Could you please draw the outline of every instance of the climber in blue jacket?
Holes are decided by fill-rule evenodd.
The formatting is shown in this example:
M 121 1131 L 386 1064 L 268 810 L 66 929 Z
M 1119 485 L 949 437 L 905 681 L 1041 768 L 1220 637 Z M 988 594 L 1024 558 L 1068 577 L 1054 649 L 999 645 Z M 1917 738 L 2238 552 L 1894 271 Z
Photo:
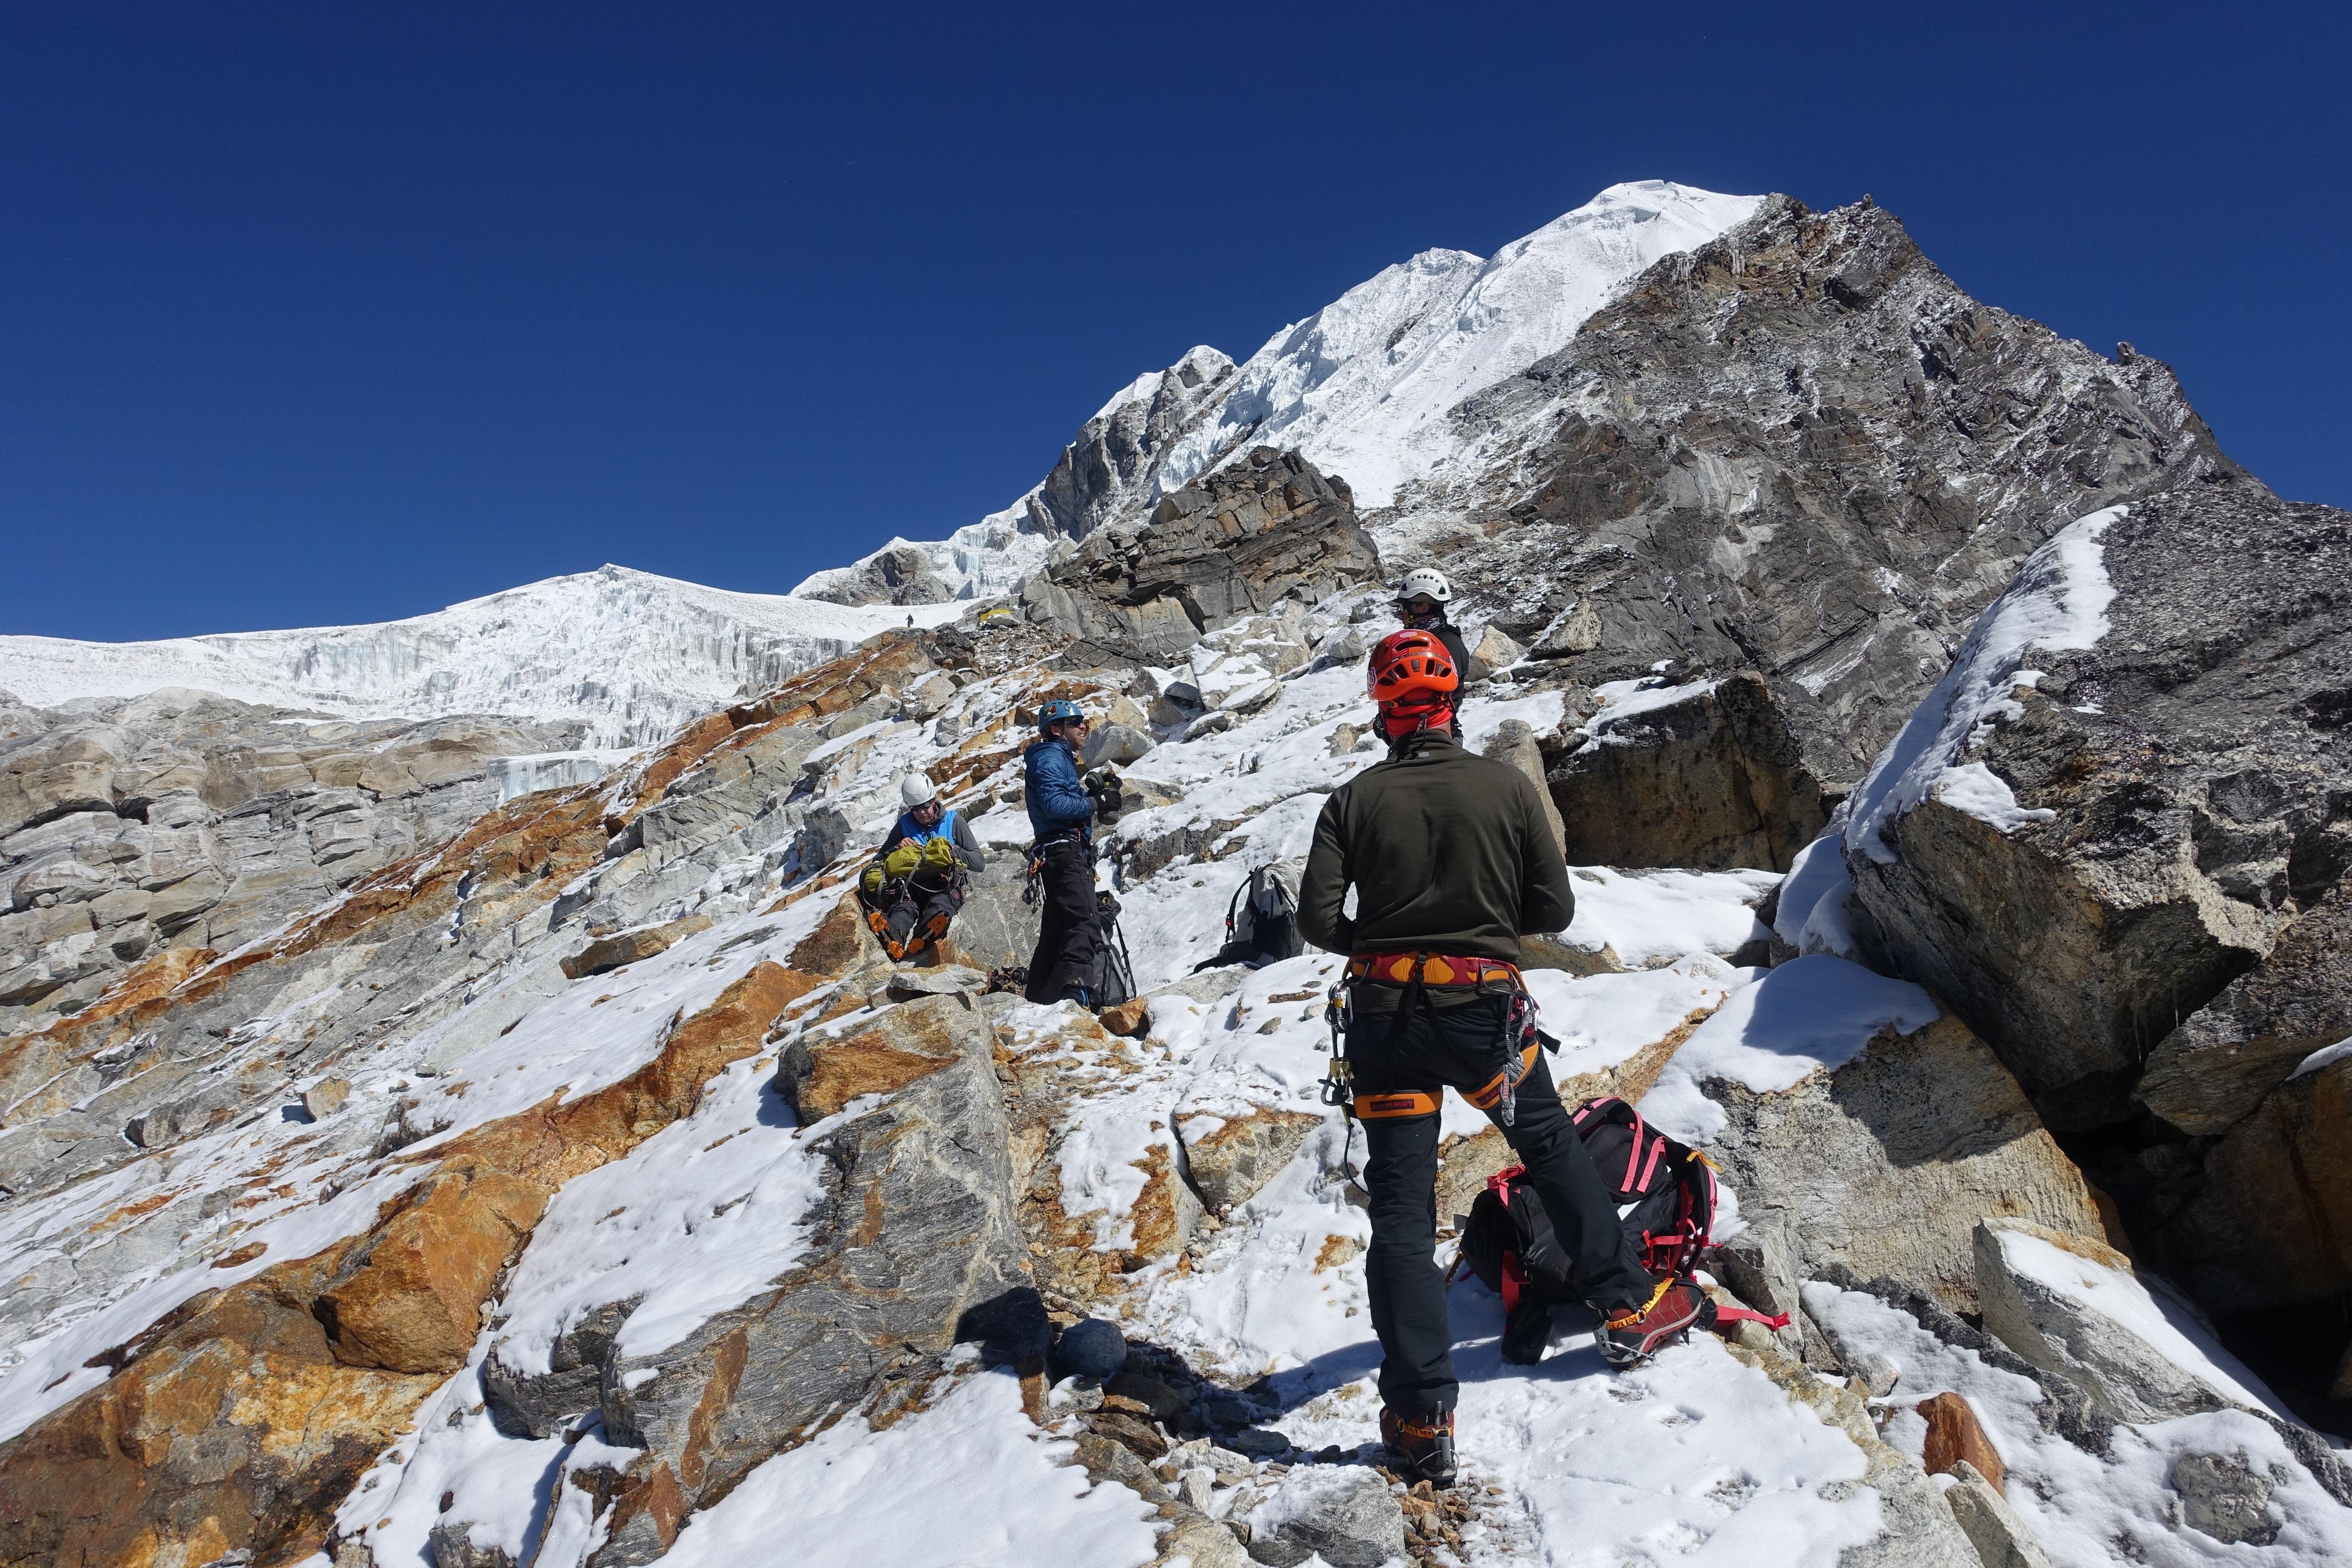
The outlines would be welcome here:
M 1087 735 L 1088 722 L 1076 702 L 1058 698 L 1044 704 L 1039 715 L 1040 738 L 1024 753 L 1024 800 L 1034 837 L 1032 850 L 1044 901 L 1039 939 L 1029 966 L 1025 997 L 1041 1005 L 1072 999 L 1094 1007 L 1100 938 L 1091 827 L 1098 816 L 1116 816 L 1116 804 L 1098 801 L 1083 778 L 1077 753 Z

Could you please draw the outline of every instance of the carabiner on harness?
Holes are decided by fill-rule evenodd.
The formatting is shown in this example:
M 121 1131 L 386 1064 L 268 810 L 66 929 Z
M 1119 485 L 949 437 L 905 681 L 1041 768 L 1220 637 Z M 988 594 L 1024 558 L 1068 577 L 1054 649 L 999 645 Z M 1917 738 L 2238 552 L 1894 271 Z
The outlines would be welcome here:
M 1345 1057 L 1345 1037 L 1352 1024 L 1352 992 L 1344 977 L 1331 985 L 1327 997 L 1326 1019 L 1332 1036 L 1330 1071 L 1320 1080 L 1322 1103 L 1338 1108 L 1352 1121 L 1353 1115 L 1352 1069 Z

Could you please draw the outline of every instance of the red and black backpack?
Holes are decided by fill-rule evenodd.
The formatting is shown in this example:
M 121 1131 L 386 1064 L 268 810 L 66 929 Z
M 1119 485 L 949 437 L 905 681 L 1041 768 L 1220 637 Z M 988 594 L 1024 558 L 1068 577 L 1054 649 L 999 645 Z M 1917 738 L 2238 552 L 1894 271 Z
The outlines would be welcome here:
M 1618 1210 L 1622 1225 L 1654 1275 L 1689 1276 L 1708 1240 L 1717 1204 L 1714 1167 L 1696 1152 L 1650 1126 L 1631 1104 L 1612 1097 L 1593 1100 L 1574 1111 L 1573 1122 Z M 1578 1300 L 1547 1213 L 1523 1167 L 1514 1164 L 1495 1174 L 1474 1201 L 1461 1245 L 1461 1262 L 1504 1299 L 1507 1318 L 1502 1351 L 1512 1361 L 1539 1360 L 1549 1328 L 1549 1307 Z

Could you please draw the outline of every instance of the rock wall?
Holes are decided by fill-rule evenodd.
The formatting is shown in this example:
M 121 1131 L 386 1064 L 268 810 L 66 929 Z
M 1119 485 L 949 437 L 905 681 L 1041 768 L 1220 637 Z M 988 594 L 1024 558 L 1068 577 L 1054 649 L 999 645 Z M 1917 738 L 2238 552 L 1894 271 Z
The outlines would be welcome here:
M 1787 870 L 1795 853 L 1817 837 L 1828 817 L 1821 784 L 1805 766 L 1769 684 L 1758 672 L 1742 669 L 1720 680 L 1697 683 L 1682 700 L 1648 708 L 1620 722 L 1597 721 L 1591 735 L 1553 760 L 1545 777 L 1566 833 L 1570 864 Z
M 1789 706 L 1807 767 L 1824 781 L 1854 780 L 1944 668 L 1973 617 L 2003 587 L 2023 556 L 2063 525 L 2097 506 L 2194 483 L 2263 493 L 2219 447 L 2168 367 L 2123 345 L 2110 361 L 2036 324 L 1973 300 L 1927 260 L 1892 215 L 1868 203 L 1819 214 L 1774 196 L 1748 222 L 1699 249 L 1663 259 L 1589 319 L 1565 349 L 1451 411 L 1466 449 L 1442 479 L 1409 488 L 1373 523 L 1433 552 L 1454 577 L 1468 606 L 1589 685 L 1637 674 L 1663 658 L 1705 669 L 1756 668 Z
M 2352 745 L 2342 718 L 2352 684 L 2352 603 L 2336 563 L 2352 561 L 2352 515 L 2215 484 L 2137 503 L 2102 535 L 2107 626 L 2091 648 L 2031 655 L 2043 673 L 2009 693 L 2013 716 L 1988 725 L 1958 763 L 1984 767 L 2013 794 L 2021 816 L 1997 824 L 1939 797 L 1920 802 L 1883 834 L 1894 859 L 1848 851 L 1848 867 L 1892 964 L 1947 995 L 2014 1069 L 2056 1127 L 2103 1133 L 2104 1160 L 2093 1176 L 2123 1204 L 2128 1226 L 2220 1306 L 2312 1300 L 2351 1282 L 2326 1202 L 2278 1196 L 2295 1245 L 2199 1255 L 2221 1243 L 2214 1215 L 2266 1204 L 2241 1154 L 2215 1163 L 2217 1136 L 2226 1147 L 2308 1052 L 2352 1033 L 2352 1003 L 2344 987 L 2342 885 L 2352 858 Z M 2297 1190 L 2327 1191 L 2336 1155 L 2310 1146 L 2317 1166 Z
M 1353 584 L 1377 579 L 1381 569 L 1377 547 L 1357 521 L 1346 484 L 1324 476 L 1296 454 L 1258 447 L 1244 460 L 1162 497 L 1146 519 L 1100 529 L 1023 586 L 1029 619 L 1054 626 L 1099 649 L 1101 657 L 1160 664 L 1172 661 L 1206 632 L 1291 598 L 1311 605 Z
M 89 1004 L 142 958 L 176 949 L 233 950 L 384 866 L 446 842 L 499 802 L 497 759 L 575 747 L 583 728 L 486 718 L 351 722 L 253 706 L 206 693 L 170 689 L 142 698 L 97 700 L 63 713 L 10 707 L 0 730 L 0 1034 L 38 1028 Z

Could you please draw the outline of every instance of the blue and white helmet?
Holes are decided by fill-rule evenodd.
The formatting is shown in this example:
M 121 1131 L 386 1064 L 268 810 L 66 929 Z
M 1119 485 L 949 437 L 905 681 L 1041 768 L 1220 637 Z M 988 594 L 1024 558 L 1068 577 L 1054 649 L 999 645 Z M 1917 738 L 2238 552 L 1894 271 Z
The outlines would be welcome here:
M 1049 731 L 1056 722 L 1085 718 L 1083 710 L 1076 701 L 1068 699 L 1055 699 L 1045 703 L 1039 711 L 1038 725 L 1041 731 Z

